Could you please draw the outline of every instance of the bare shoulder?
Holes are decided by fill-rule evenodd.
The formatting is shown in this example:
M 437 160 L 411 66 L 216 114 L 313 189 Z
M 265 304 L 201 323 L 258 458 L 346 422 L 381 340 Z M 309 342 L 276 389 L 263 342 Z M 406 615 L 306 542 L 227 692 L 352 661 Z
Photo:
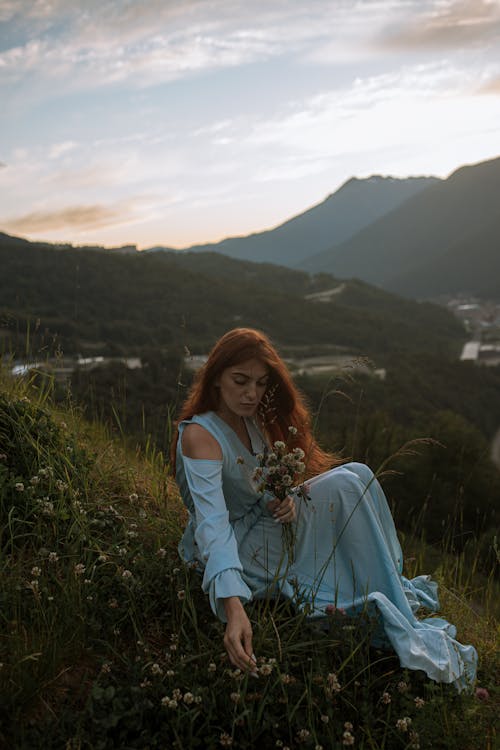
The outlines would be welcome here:
M 220 446 L 216 439 L 202 426 L 195 423 L 191 423 L 184 428 L 182 439 L 182 451 L 184 456 L 195 459 L 222 459 L 222 451 Z

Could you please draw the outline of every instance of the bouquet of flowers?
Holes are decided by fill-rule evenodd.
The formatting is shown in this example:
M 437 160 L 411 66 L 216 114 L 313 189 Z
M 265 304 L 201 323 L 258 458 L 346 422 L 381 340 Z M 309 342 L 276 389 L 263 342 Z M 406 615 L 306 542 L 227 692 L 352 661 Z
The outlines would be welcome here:
M 279 440 L 257 457 L 259 464 L 254 470 L 252 478 L 260 492 L 268 491 L 280 501 L 286 498 L 291 492 L 293 486 L 293 493 L 305 500 L 309 500 L 306 485 L 299 482 L 303 478 L 306 466 L 303 460 L 305 456 L 304 451 L 299 447 L 289 450 L 285 442 Z M 294 562 L 295 530 L 292 523 L 283 523 L 282 528 L 283 542 L 290 562 Z M 291 434 L 296 434 L 296 427 L 289 428 Z

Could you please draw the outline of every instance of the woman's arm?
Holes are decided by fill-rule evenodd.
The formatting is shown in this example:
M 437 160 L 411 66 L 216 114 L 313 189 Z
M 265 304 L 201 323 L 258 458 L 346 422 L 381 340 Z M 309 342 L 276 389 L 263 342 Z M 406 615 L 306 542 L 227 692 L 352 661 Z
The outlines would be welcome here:
M 225 648 L 233 665 L 241 669 L 255 669 L 255 658 L 252 651 L 252 629 L 239 595 L 243 586 L 248 590 L 243 581 L 239 584 L 241 565 L 238 558 L 236 539 L 228 519 L 227 509 L 222 491 L 221 472 L 222 451 L 219 444 L 212 435 L 200 425 L 193 424 L 185 426 L 182 438 L 182 453 L 185 458 L 200 462 L 197 466 L 204 469 L 198 476 L 197 489 L 190 487 L 196 513 L 198 525 L 196 536 L 200 551 L 207 564 L 205 571 L 207 585 L 223 574 L 230 581 L 229 590 L 233 587 L 235 595 L 224 596 L 221 600 L 227 623 L 224 639 Z M 245 533 L 245 518 L 240 519 L 241 533 Z M 218 561 L 222 570 L 217 574 Z M 231 568 L 225 565 L 232 562 Z

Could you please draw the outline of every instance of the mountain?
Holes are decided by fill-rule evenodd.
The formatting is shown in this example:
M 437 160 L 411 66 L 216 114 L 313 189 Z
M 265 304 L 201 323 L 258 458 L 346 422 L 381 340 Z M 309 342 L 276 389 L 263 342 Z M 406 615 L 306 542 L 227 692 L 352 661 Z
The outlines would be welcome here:
M 499 231 L 500 158 L 460 168 L 445 180 L 432 184 L 346 241 L 307 259 L 300 266 L 307 270 L 329 272 L 344 278 L 356 277 L 399 293 L 429 296 L 432 291 L 444 287 L 434 275 L 450 274 L 450 283 L 444 282 L 450 292 L 465 290 L 476 293 L 496 286 L 496 297 L 500 291 L 500 283 L 494 284 L 493 274 L 500 278 L 498 245 Z
M 311 256 L 346 240 L 371 223 L 430 186 L 440 182 L 436 177 L 424 177 L 401 179 L 390 177 L 373 176 L 366 179 L 352 178 L 321 203 L 287 221 L 274 229 L 241 237 L 232 237 L 217 243 L 192 246 L 188 250 L 198 252 L 215 251 L 234 258 L 256 261 L 264 261 L 292 267 Z M 155 247 L 148 251 L 172 250 L 171 248 Z

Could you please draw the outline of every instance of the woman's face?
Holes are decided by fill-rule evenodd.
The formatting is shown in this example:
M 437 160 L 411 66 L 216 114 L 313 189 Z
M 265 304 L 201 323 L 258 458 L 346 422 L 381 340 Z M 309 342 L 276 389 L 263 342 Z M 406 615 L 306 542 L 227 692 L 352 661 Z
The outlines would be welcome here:
M 224 369 L 215 383 L 219 390 L 220 401 L 218 410 L 221 415 L 234 419 L 234 417 L 250 417 L 254 415 L 267 388 L 269 377 L 269 368 L 258 359 L 254 358 Z

